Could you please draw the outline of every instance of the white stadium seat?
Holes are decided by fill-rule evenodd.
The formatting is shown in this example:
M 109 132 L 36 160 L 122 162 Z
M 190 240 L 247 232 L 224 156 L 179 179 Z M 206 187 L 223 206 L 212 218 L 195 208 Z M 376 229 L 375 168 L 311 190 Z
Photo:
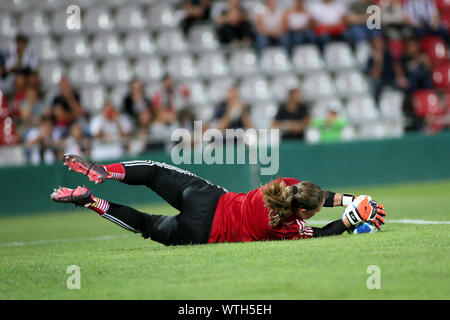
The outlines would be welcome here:
M 327 68 L 332 71 L 336 71 L 346 69 L 354 68 L 358 65 L 355 57 L 349 44 L 342 42 L 331 42 L 325 46 L 324 51 L 324 57 Z
M 278 108 L 277 103 L 273 101 L 266 101 L 258 103 L 252 105 L 250 111 L 250 116 L 254 124 L 257 129 L 266 129 L 271 127 L 273 120 L 276 115 Z
M 257 74 L 260 70 L 256 54 L 254 50 L 248 49 L 241 49 L 235 51 L 231 54 L 230 63 L 232 71 L 234 75 L 239 77 Z
M 132 79 L 134 75 L 132 68 L 127 59 L 121 58 L 111 58 L 104 61 L 101 70 L 103 82 L 108 85 L 123 83 L 128 83 Z
M 358 64 L 360 68 L 365 68 L 366 65 L 368 60 L 371 55 L 372 49 L 372 47 L 370 43 L 366 41 L 360 41 L 356 44 L 355 51 L 356 59 Z
M 107 97 L 106 91 L 103 86 L 99 85 L 90 86 L 84 87 L 80 89 L 80 97 L 83 108 L 94 115 L 100 113 L 104 103 L 106 101 Z
M 30 11 L 25 11 L 20 18 L 19 27 L 20 32 L 30 36 L 47 35 L 50 31 L 50 23 L 47 16 L 43 11 L 35 9 Z
M 209 83 L 207 90 L 210 101 L 214 104 L 217 104 L 221 102 L 226 98 L 227 92 L 230 87 L 234 85 L 234 79 L 230 77 L 227 77 L 219 79 L 213 80 Z
M 141 7 L 134 5 L 125 5 L 127 6 L 122 6 L 118 8 L 116 15 L 116 20 L 117 28 L 122 31 L 139 30 L 143 29 L 147 26 L 147 21 L 143 11 Z
M 346 110 L 348 117 L 353 123 L 357 124 L 375 121 L 379 119 L 379 112 L 373 97 L 370 94 L 365 96 L 355 97 L 350 99 L 347 104 Z
M 179 53 L 185 52 L 188 48 L 188 44 L 187 44 L 181 31 L 177 29 L 172 30 L 167 30 L 159 32 L 157 36 L 157 40 L 156 40 L 159 51 L 164 54 Z
M 298 78 L 295 74 L 290 73 L 286 73 L 281 75 L 275 76 L 272 81 L 272 90 L 276 100 L 280 102 L 284 102 L 288 98 L 288 94 L 290 90 L 296 88 L 300 89 L 300 82 Z
M 270 88 L 267 81 L 264 77 L 260 76 L 254 76 L 243 79 L 240 88 L 240 94 L 244 102 L 249 103 L 255 103 L 272 100 L 273 96 Z
M 342 97 L 349 97 L 357 95 L 363 95 L 369 93 L 369 85 L 364 75 L 360 72 L 355 70 L 345 71 L 341 72 L 336 75 L 335 83 L 338 90 L 339 95 Z
M 194 106 L 203 105 L 207 104 L 209 102 L 209 98 L 206 92 L 205 86 L 204 86 L 203 82 L 196 80 L 192 80 L 194 81 L 187 81 L 180 84 L 179 87 L 184 87 L 185 87 L 189 89 L 189 96 L 187 100 L 188 100 L 189 104 Z M 182 91 L 181 88 L 177 89 L 179 90 L 176 90 L 177 94 L 178 95 L 182 95 Z M 184 97 L 180 96 L 179 98 L 181 99 Z
M 92 42 L 92 46 L 95 56 L 99 58 L 103 58 L 115 56 L 116 57 L 121 56 L 125 50 L 121 40 L 117 34 L 112 32 L 110 33 L 103 33 L 97 34 L 94 38 Z
M 74 86 L 78 86 L 83 85 L 95 84 L 99 83 L 101 79 L 99 70 L 97 66 L 93 61 L 89 60 L 80 60 L 75 62 L 70 66 L 69 71 L 69 76 Z
M 328 99 L 324 99 L 316 101 L 312 106 L 311 111 L 310 109 L 310 114 L 312 118 L 325 119 L 327 116 L 330 109 L 337 110 L 340 117 L 345 118 L 347 117 L 342 101 L 336 98 L 326 98 Z
M 110 11 L 107 7 L 99 6 L 101 7 L 94 7 L 96 6 L 88 8 L 90 10 L 86 10 L 83 23 L 83 27 L 89 32 L 94 33 L 109 31 L 113 30 L 115 26 L 114 20 Z
M 140 31 L 138 32 L 134 31 L 127 34 L 124 39 L 124 45 L 128 56 L 135 57 L 154 54 L 156 51 L 156 46 L 151 36 L 148 32 L 144 31 Z
M 86 36 L 82 34 L 74 34 L 72 35 L 68 35 L 63 38 L 60 43 L 60 53 L 62 58 L 67 61 L 71 61 L 75 60 L 88 58 L 91 56 L 92 50 L 89 42 Z
M 293 64 L 296 71 L 301 74 L 311 73 L 320 70 L 324 68 L 324 62 L 317 46 L 311 45 L 300 45 L 302 46 L 297 46 L 294 50 L 293 54 L 292 59 Z
M 178 20 L 171 6 L 166 3 L 162 2 L 158 2 L 157 4 L 153 5 L 149 8 L 149 12 L 147 14 L 149 26 L 153 29 L 156 30 L 171 28 L 175 28 L 178 24 Z
M 170 75 L 175 79 L 193 79 L 199 76 L 199 71 L 195 62 L 193 58 L 188 54 L 173 55 L 169 57 L 167 63 L 167 70 Z
M 56 44 L 51 37 L 45 36 L 43 37 L 33 38 L 31 41 L 31 46 L 34 52 L 41 62 L 42 61 L 48 61 L 57 59 L 59 56 L 59 51 Z
M 159 81 L 163 77 L 166 72 L 164 65 L 161 60 L 160 56 L 151 56 L 145 57 L 140 58 L 135 62 L 134 69 L 136 76 L 145 82 L 154 82 Z
M 227 62 L 222 52 L 219 51 L 217 52 L 206 53 L 200 56 L 199 61 L 199 70 L 202 77 L 209 79 L 224 77 L 228 76 L 230 72 Z
M 65 72 L 65 69 L 61 63 L 56 61 L 52 61 L 54 62 L 41 63 L 39 67 L 39 73 L 41 82 L 46 89 L 50 89 L 53 87 L 58 85 L 62 77 Z
M 285 50 L 281 48 L 275 47 L 271 47 L 265 49 L 262 54 L 260 62 L 261 67 L 264 72 L 269 75 L 274 75 L 291 71 L 292 67 L 290 60 Z
M 316 100 L 329 97 L 336 95 L 336 88 L 334 82 L 329 74 L 325 72 L 316 73 L 307 75 L 304 80 L 302 84 L 302 89 L 304 96 L 305 100 Z
M 124 83 L 113 86 L 109 95 L 112 102 L 116 107 L 119 110 L 121 110 L 123 106 L 123 101 L 129 91 L 129 84 L 125 84 Z
M 196 25 L 191 28 L 188 37 L 189 44 L 192 51 L 198 52 L 212 50 L 216 50 L 219 48 L 219 44 L 214 29 L 207 25 Z
M 17 23 L 13 15 L 6 11 L 2 12 L 0 12 L 0 38 L 6 37 L 10 38 L 14 37 L 17 33 L 18 32 L 18 28 Z

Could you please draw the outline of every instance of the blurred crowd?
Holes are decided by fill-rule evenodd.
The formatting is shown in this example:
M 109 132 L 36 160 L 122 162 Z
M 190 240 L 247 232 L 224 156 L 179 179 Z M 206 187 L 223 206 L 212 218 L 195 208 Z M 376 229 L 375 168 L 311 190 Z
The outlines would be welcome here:
M 404 113 L 410 119 L 407 129 L 414 130 L 438 131 L 449 126 L 448 114 L 418 114 L 414 108 L 413 96 L 417 90 L 432 89 L 435 85 L 432 74 L 435 61 L 423 48 L 423 39 L 437 39 L 448 47 L 450 39 L 448 25 L 441 17 L 435 0 L 367 0 L 355 1 L 350 5 L 340 0 L 316 0 L 306 6 L 304 0 L 294 0 L 291 8 L 280 7 L 276 0 L 264 0 L 264 8 L 253 14 L 247 11 L 239 0 L 228 0 L 225 9 L 213 20 L 211 13 L 212 0 L 186 0 L 180 3 L 185 13 L 180 25 L 186 35 L 193 25 L 200 23 L 214 23 L 218 38 L 224 47 L 253 47 L 260 55 L 267 46 L 282 46 L 290 55 L 296 46 L 303 44 L 314 44 L 323 49 L 325 44 L 335 40 L 342 40 L 354 47 L 361 41 L 369 41 L 373 47 L 365 71 L 371 82 L 374 97 L 378 99 L 381 91 L 386 85 L 405 92 Z M 179 84 L 167 73 L 161 81 L 161 89 L 148 96 L 140 79 L 133 78 L 120 106 L 109 100 L 105 102 L 100 114 L 93 114 L 82 105 L 79 94 L 67 75 L 62 77 L 57 91 L 49 101 L 45 101 L 40 81 L 39 62 L 29 44 L 29 38 L 17 34 L 14 47 L 9 51 L 0 46 L 0 144 L 7 145 L 23 144 L 26 148 L 27 158 L 31 163 L 50 163 L 61 157 L 62 153 L 79 153 L 94 158 L 110 158 L 119 157 L 132 148 L 142 151 L 166 146 L 172 131 L 177 128 L 193 129 L 193 122 L 198 116 L 189 104 L 190 88 Z M 310 107 L 303 99 L 300 88 L 289 88 L 287 100 L 280 105 L 271 126 L 280 129 L 284 139 L 304 139 L 305 131 L 309 126 L 321 131 L 321 141 L 335 141 L 340 139 L 341 133 L 348 125 L 348 121 L 340 117 L 338 111 L 331 106 L 325 118 L 318 119 L 311 117 Z M 211 120 L 204 127 L 212 126 L 222 130 L 229 128 L 253 128 L 254 124 L 249 114 L 249 108 L 239 96 L 239 84 L 235 83 L 228 91 L 225 100 L 217 105 Z M 381 10 L 381 29 L 369 29 L 365 23 L 371 15 L 366 9 L 373 4 L 377 4 Z

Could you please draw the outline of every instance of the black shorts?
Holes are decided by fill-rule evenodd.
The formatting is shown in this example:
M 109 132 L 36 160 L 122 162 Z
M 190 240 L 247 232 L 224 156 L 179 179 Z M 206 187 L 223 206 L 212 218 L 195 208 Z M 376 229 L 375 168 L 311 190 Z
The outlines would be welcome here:
M 146 231 L 142 234 L 145 239 L 149 237 L 153 240 L 168 245 L 195 244 L 208 243 L 217 204 L 221 196 L 228 191 L 218 186 L 189 172 L 166 164 L 153 161 L 134 161 L 132 162 L 123 162 L 126 173 L 124 182 L 131 185 L 143 184 L 149 187 L 175 208 L 179 210 L 179 214 L 172 216 L 149 214 L 146 224 Z

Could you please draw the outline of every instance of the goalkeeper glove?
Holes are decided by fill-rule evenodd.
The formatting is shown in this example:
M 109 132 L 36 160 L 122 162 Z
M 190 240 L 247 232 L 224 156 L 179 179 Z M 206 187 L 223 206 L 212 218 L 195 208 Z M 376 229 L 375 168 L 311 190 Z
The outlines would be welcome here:
M 356 225 L 362 221 L 370 221 L 379 229 L 381 228 L 381 224 L 385 223 L 384 217 L 386 214 L 382 205 L 373 200 L 370 196 L 363 195 L 356 198 L 356 200 L 346 207 L 343 215 L 352 225 Z

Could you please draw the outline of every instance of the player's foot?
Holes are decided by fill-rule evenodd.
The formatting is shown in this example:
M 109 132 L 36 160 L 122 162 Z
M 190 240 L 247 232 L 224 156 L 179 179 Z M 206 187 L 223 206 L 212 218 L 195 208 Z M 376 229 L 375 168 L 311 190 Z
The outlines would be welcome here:
M 58 189 L 54 189 L 54 192 L 50 196 L 51 199 L 56 202 L 72 203 L 78 206 L 84 206 L 91 203 L 95 202 L 95 201 L 91 192 L 87 187 L 78 186 L 76 189 L 72 189 L 64 187 L 59 187 Z
M 77 155 L 71 154 L 65 154 L 63 160 L 63 164 L 69 168 L 67 169 L 77 172 L 81 173 L 88 176 L 89 180 L 95 182 L 96 184 L 104 181 L 108 177 L 108 173 L 104 167 L 97 163 L 92 161 L 87 160 Z

